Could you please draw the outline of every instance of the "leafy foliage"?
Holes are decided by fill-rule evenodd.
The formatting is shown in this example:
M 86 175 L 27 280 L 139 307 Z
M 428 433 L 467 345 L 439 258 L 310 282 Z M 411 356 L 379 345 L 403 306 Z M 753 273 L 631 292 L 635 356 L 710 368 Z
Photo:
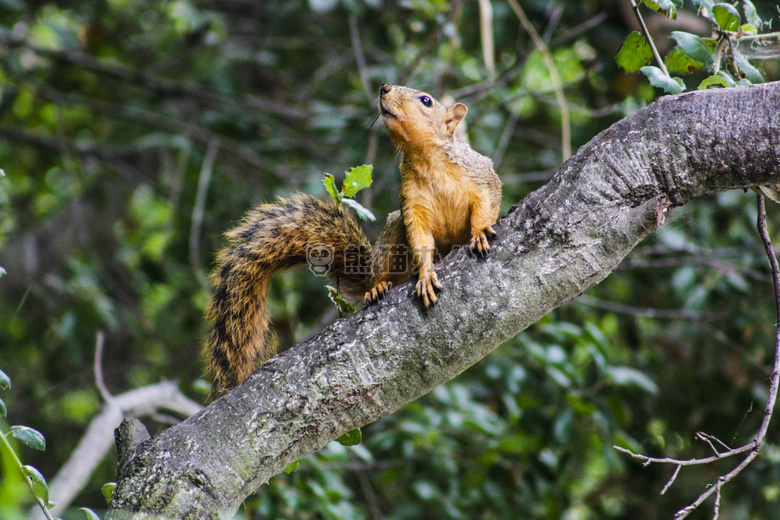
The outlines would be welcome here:
M 27 426 L 13 425 L 7 431 L 3 431 L 4 422 L 0 421 L 0 460 L 4 461 L 3 467 L 6 474 L 12 472 L 23 476 L 23 481 L 29 488 L 46 518 L 52 519 L 49 509 L 54 506 L 49 502 L 49 488 L 45 478 L 38 469 L 30 465 L 23 465 L 10 440 L 14 439 L 33 449 L 43 451 L 45 450 L 45 438 L 41 433 Z M 22 515 L 21 510 L 17 509 L 19 498 L 9 500 L 5 506 L 0 505 L 0 511 L 4 518 Z M 10 388 L 11 384 L 10 378 L 3 371 L 2 376 L 3 383 L 0 387 Z M 8 478 L 9 485 L 13 479 Z
M 713 36 L 705 38 L 685 31 L 672 31 L 670 35 L 677 43 L 659 66 L 645 66 L 652 56 L 651 45 L 642 33 L 632 32 L 626 39 L 616 57 L 617 64 L 628 72 L 641 71 L 654 87 L 658 87 L 671 94 L 677 94 L 687 89 L 683 79 L 670 74 L 688 74 L 697 72 L 706 66 L 713 75 L 699 83 L 698 89 L 763 83 L 764 78 L 760 71 L 752 64 L 740 48 L 739 42 L 743 37 L 756 35 L 766 25 L 758 15 L 756 8 L 750 0 L 743 0 L 743 10 L 750 23 L 742 24 L 742 17 L 735 6 L 725 3 L 714 4 L 709 0 L 698 0 L 693 2 L 699 9 L 699 14 L 711 22 L 714 26 Z M 650 8 L 671 18 L 676 18 L 676 7 L 682 6 L 682 1 L 674 2 L 668 0 L 663 3 L 648 1 L 643 2 Z M 772 33 L 756 40 L 753 45 L 777 47 L 772 42 L 777 34 Z M 733 68 L 733 72 L 727 72 L 727 68 Z
M 560 163 L 560 112 L 544 60 L 504 2 L 492 2 L 493 50 L 483 48 L 477 3 L 424 0 L 412 2 L 271 0 L 260 2 L 125 1 L 101 0 L 93 2 L 1 2 L 0 23 L 0 188 L 0 263 L 4 268 L 0 329 L 3 369 L 16 376 L 0 407 L 12 424 L 33 424 L 49 440 L 46 453 L 24 449 L 25 461 L 45 475 L 55 475 L 100 404 L 92 373 L 95 332 L 105 331 L 104 380 L 112 393 L 173 377 L 189 390 L 202 369 L 196 354 L 210 289 L 205 280 L 224 233 L 255 203 L 299 190 L 325 196 L 321 173 L 362 163 L 374 165 L 372 190 L 329 187 L 380 217 L 364 226 L 375 237 L 386 214 L 398 208 L 397 153 L 373 120 L 375 91 L 384 81 L 410 85 L 468 104 L 468 136 L 474 148 L 492 157 L 504 183 L 505 209 L 548 179 Z M 694 432 L 706 431 L 726 441 L 748 437 L 763 395 L 773 320 L 765 263 L 754 233 L 752 200 L 739 193 L 728 193 L 675 210 L 665 227 L 631 256 L 619 271 L 580 300 L 561 308 L 443 388 L 362 430 L 362 443 L 348 448 L 336 443 L 301 461 L 296 470 L 273 478 L 241 513 L 268 518 L 651 518 L 668 517 L 709 482 L 707 469 L 687 471 L 662 498 L 657 495 L 670 475 L 628 461 L 610 448 L 614 444 L 670 456 L 708 454 L 708 448 L 692 441 Z M 590 2 L 527 2 L 522 5 L 550 48 L 570 111 L 575 149 L 619 118 L 651 102 L 658 93 L 637 75 L 626 75 L 613 61 L 634 19 Z M 678 16 L 672 25 L 659 25 L 656 42 L 670 74 L 686 76 L 686 88 L 747 84 L 780 77 L 777 61 L 750 57 L 746 38 L 761 38 L 776 13 L 764 4 L 736 3 L 740 26 L 735 32 L 729 9 L 708 0 L 688 2 L 644 2 L 640 8 Z M 283 349 L 336 317 L 320 281 L 303 270 L 274 278 L 269 308 Z M 766 465 L 749 469 L 724 495 L 721 517 L 777 519 L 780 479 L 776 442 L 761 449 Z M 19 519 L 33 496 L 3 450 L 0 518 Z M 115 478 L 115 459 L 101 465 L 79 502 L 99 512 L 106 506 L 100 485 Z M 494 54 L 496 74 L 486 71 L 483 51 Z M 640 67 L 647 65 L 647 49 L 638 45 Z M 84 518 L 89 512 L 75 510 L 65 518 Z M 778 230 L 778 215 L 770 215 L 770 229 Z M 707 28 L 689 24 L 695 13 Z M 672 318 L 651 317 L 659 309 Z M 11 384 L 0 372 L 0 388 Z M 665 87 L 683 88 L 674 78 Z

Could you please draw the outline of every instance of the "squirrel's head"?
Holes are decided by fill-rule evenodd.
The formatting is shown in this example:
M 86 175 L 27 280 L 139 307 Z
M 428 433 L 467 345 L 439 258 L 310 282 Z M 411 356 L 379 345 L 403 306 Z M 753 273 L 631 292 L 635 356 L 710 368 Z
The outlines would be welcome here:
M 383 84 L 380 88 L 378 102 L 379 113 L 393 143 L 403 151 L 409 152 L 442 145 L 452 140 L 456 128 L 467 112 L 467 107 L 460 102 L 446 108 L 428 93 L 405 87 L 388 84 Z

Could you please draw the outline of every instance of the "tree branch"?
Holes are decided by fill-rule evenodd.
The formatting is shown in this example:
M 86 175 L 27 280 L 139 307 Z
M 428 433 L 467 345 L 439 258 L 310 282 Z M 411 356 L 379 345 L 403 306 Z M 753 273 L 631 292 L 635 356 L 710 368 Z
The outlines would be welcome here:
M 126 453 L 108 518 L 140 517 L 215 517 L 231 515 L 250 494 L 288 464 L 321 447 L 342 434 L 388 414 L 451 379 L 553 309 L 573 299 L 614 271 L 628 252 L 663 223 L 667 210 L 696 198 L 731 189 L 777 183 L 780 170 L 780 111 L 766 108 L 780 106 L 780 83 L 744 88 L 702 91 L 661 99 L 600 133 L 562 166 L 550 182 L 519 203 L 495 226 L 499 237 L 487 259 L 474 258 L 463 249 L 449 256 L 437 269 L 445 289 L 436 307 L 426 311 L 410 291 L 410 283 L 395 289 L 380 304 L 339 320 L 318 335 L 271 359 L 241 386 L 189 419 L 140 444 L 119 443 L 120 452 Z

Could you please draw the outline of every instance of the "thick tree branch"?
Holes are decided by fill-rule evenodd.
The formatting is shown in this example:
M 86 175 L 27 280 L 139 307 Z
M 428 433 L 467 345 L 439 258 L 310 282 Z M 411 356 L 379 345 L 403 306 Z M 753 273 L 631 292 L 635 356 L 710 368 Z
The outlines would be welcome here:
M 409 283 L 395 290 L 380 305 L 339 320 L 316 337 L 288 350 L 264 365 L 243 385 L 193 417 L 150 440 L 121 449 L 127 453 L 108 518 L 122 518 L 132 513 L 158 517 L 215 517 L 231 515 L 248 495 L 287 465 L 347 431 L 376 420 L 452 378 L 557 306 L 574 298 L 609 275 L 632 248 L 661 224 L 668 208 L 711 193 L 780 182 L 780 83 L 747 88 L 696 92 L 660 100 L 602 132 L 564 164 L 549 183 L 512 208 L 496 228 L 499 236 L 487 260 L 472 258 L 464 249 L 452 255 L 437 268 L 445 289 L 437 306 L 427 312 L 411 294 Z

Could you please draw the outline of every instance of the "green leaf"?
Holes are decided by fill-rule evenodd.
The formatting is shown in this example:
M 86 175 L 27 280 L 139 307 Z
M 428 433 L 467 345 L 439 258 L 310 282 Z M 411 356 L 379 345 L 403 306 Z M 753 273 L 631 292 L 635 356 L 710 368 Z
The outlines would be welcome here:
M 739 31 L 745 35 L 754 35 L 758 33 L 758 29 L 753 25 L 748 23 L 749 24 L 744 24 L 740 27 Z
M 757 28 L 762 26 L 763 22 L 759 16 L 755 7 L 753 3 L 749 0 L 743 0 L 743 9 L 747 22 L 753 27 Z
M 353 199 L 343 198 L 342 202 L 353 209 L 362 220 L 376 221 L 376 217 L 369 210 L 364 207 L 359 203 Z
M 753 84 L 759 83 L 763 83 L 764 79 L 762 75 L 745 57 L 738 53 L 735 53 L 734 58 L 736 64 L 742 74 Z
M 49 489 L 44 477 L 37 469 L 28 465 L 24 465 L 21 469 L 24 474 L 32 481 L 32 490 L 35 496 L 40 499 L 47 505 L 49 501 Z
M 666 92 L 672 94 L 678 94 L 685 90 L 684 84 L 680 78 L 672 78 L 664 74 L 659 68 L 652 66 L 646 66 L 639 69 L 648 79 L 651 85 L 658 88 L 662 88 Z
M 45 439 L 43 435 L 37 431 L 29 427 L 23 426 L 11 426 L 11 435 L 18 440 L 29 447 L 37 450 L 44 451 L 46 446 Z
M 101 487 L 101 491 L 107 504 L 110 505 L 114 491 L 117 485 L 116 482 L 108 482 Z
M 7 408 L 3 400 L 1 398 L 0 401 L 0 417 L 6 417 L 7 415 Z
M 638 32 L 632 31 L 624 40 L 620 48 L 615 57 L 616 63 L 627 72 L 636 72 L 649 63 L 653 56 L 652 51 L 645 36 Z
M 288 474 L 289 474 L 296 469 L 299 464 L 300 460 L 297 460 L 285 466 L 284 471 Z
M 100 517 L 96 514 L 90 509 L 85 507 L 83 507 L 79 509 L 85 513 L 88 520 L 100 520 Z
M 10 389 L 11 387 L 11 381 L 9 377 L 1 370 L 0 371 L 0 389 L 5 390 Z
M 331 286 L 326 286 L 329 292 L 329 297 L 336 305 L 341 315 L 350 314 L 355 313 L 355 308 L 350 303 L 340 296 L 337 289 Z
M 342 191 L 344 196 L 353 198 L 359 191 L 370 186 L 372 182 L 372 165 L 364 165 L 351 168 L 346 173 L 346 177 L 344 182 Z
M 735 7 L 726 3 L 718 3 L 713 6 L 712 11 L 714 19 L 718 26 L 727 31 L 736 32 L 739 28 L 741 21 L 739 13 Z
M 712 52 L 709 48 L 699 37 L 690 33 L 679 31 L 672 31 L 671 36 L 677 43 L 680 48 L 690 57 L 695 60 L 710 66 L 713 62 Z
M 326 173 L 323 182 L 328 193 L 336 202 L 340 207 L 342 200 L 342 196 L 336 188 L 335 183 L 335 179 L 333 175 Z
M 707 18 L 714 22 L 715 22 L 713 15 L 712 17 L 713 0 L 693 0 L 693 4 L 702 11 L 702 14 Z
M 700 90 L 719 87 L 726 88 L 729 86 L 725 78 L 719 75 L 715 75 L 704 79 L 699 85 L 698 88 Z
M 644 4 L 654 11 L 658 12 L 665 15 L 669 18 L 676 19 L 676 7 L 683 3 L 679 0 L 676 3 L 671 0 L 641 0 Z
M 727 73 L 722 70 L 720 70 L 717 75 L 723 78 L 726 82 L 729 87 L 735 87 L 736 83 L 732 77 Z
M 695 72 L 701 69 L 704 65 L 702 62 L 695 60 L 686 54 L 680 46 L 675 46 L 669 53 L 664 60 L 664 63 L 667 69 L 670 74 L 686 74 Z
M 612 380 L 613 384 L 624 387 L 628 386 L 632 386 L 640 388 L 651 394 L 657 393 L 658 389 L 657 385 L 647 376 L 643 373 L 633 368 L 622 366 L 611 366 L 606 369 L 606 375 Z
M 5 275 L 6 274 L 7 274 L 6 270 L 4 268 L 0 267 L 0 277 Z
M 362 440 L 362 434 L 360 429 L 357 428 L 344 434 L 336 439 L 336 441 L 345 446 L 354 446 L 359 444 Z

